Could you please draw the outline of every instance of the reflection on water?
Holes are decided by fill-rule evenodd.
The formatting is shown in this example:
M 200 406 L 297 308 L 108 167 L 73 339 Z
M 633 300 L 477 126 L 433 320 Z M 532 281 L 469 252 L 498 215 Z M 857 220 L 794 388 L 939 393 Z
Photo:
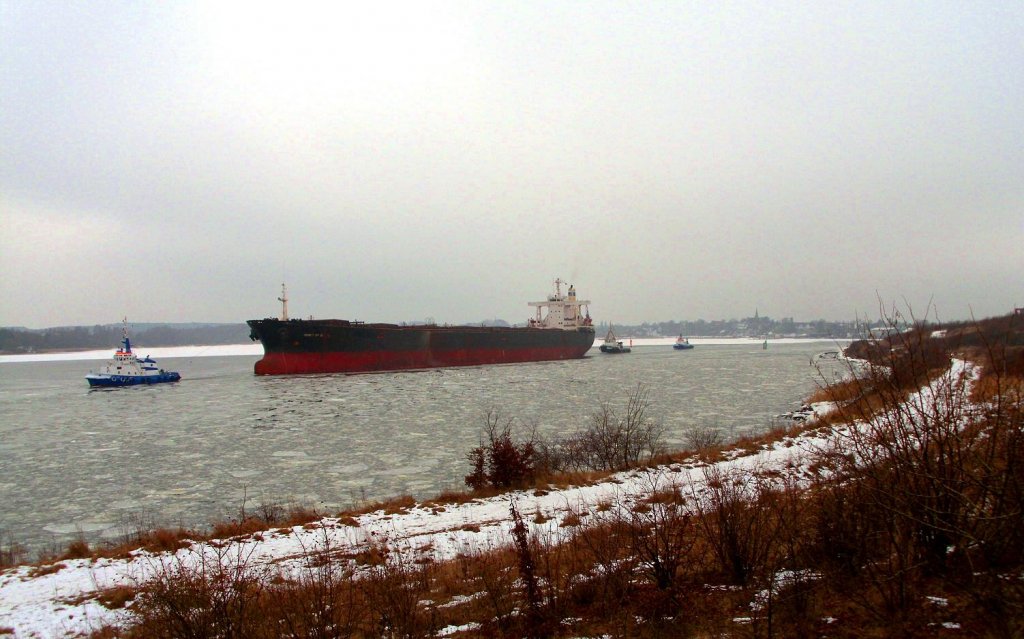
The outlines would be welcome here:
M 426 497 L 447 488 L 461 488 L 468 466 L 465 454 L 477 444 L 485 412 L 495 409 L 546 435 L 566 434 L 585 424 L 603 400 L 618 409 L 639 382 L 650 387 L 651 412 L 665 422 L 668 444 L 678 446 L 691 425 L 712 425 L 732 435 L 765 429 L 773 416 L 792 409 L 815 388 L 817 376 L 809 357 L 829 344 L 782 344 L 765 351 L 757 345 L 699 346 L 691 351 L 674 351 L 671 347 L 635 346 L 631 355 L 601 355 L 595 348 L 587 358 L 573 361 L 362 375 L 257 377 L 251 373 L 256 356 L 169 359 L 162 365 L 181 372 L 184 380 L 176 384 L 89 391 L 82 362 L 43 362 L 0 365 L 0 537 L 35 546 L 82 532 L 111 536 L 122 533 L 119 523 L 129 517 L 156 524 L 195 526 L 235 515 L 245 503 L 300 503 L 329 513 L 363 499 L 377 499 L 403 494 Z

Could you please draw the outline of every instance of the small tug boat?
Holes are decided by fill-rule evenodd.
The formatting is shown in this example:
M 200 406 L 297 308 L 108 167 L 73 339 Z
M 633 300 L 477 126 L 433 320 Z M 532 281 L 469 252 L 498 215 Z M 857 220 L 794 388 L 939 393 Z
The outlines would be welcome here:
M 600 347 L 600 351 L 604 353 L 616 354 L 619 353 L 627 353 L 631 352 L 631 348 L 624 345 L 622 341 L 618 340 L 610 327 L 603 344 Z
M 673 346 L 674 349 L 679 350 L 687 350 L 695 348 L 692 344 L 690 344 L 687 338 L 684 338 L 680 335 Z
M 179 372 L 166 371 L 158 367 L 155 361 L 148 356 L 140 359 L 132 352 L 125 319 L 123 331 L 122 346 L 114 353 L 114 359 L 110 360 L 97 372 L 91 372 L 85 377 L 91 387 L 115 387 L 180 381 L 180 376 Z

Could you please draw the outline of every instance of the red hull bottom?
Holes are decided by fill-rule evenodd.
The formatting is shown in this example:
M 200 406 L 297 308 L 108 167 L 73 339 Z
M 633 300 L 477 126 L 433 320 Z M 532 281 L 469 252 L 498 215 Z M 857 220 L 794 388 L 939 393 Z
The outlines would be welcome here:
M 507 350 L 498 349 L 486 350 L 435 352 L 421 351 L 392 352 L 388 351 L 343 352 L 268 353 L 254 365 L 255 374 L 262 375 L 340 373 L 354 373 L 511 363 L 576 359 L 582 357 L 590 346 L 582 349 L 569 349 L 562 347 Z

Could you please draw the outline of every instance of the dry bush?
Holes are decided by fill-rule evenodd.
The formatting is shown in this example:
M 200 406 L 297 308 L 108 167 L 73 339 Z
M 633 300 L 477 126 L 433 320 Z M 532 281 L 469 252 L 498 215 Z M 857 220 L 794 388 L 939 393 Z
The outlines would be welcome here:
M 88 543 L 84 538 L 78 538 L 69 543 L 66 548 L 65 551 L 59 559 L 63 560 L 68 559 L 80 559 L 92 556 L 92 552 Z
M 152 552 L 172 552 L 188 546 L 194 541 L 208 539 L 209 535 L 180 527 L 166 527 L 157 525 L 155 519 L 143 513 L 130 513 L 123 516 L 120 525 L 120 533 L 117 539 L 92 549 L 95 557 L 125 558 L 140 549 Z
M 821 427 L 821 423 L 793 422 L 786 422 L 774 425 L 758 434 L 747 434 L 736 439 L 732 444 L 709 449 L 700 453 L 699 460 L 705 464 L 712 464 L 737 457 L 753 455 L 779 442 L 796 437 L 804 433 Z
M 314 639 L 355 636 L 360 627 L 366 625 L 369 616 L 368 603 L 352 570 L 334 560 L 335 550 L 331 545 L 330 537 L 324 532 L 315 547 L 304 549 L 301 566 L 297 575 L 280 573 L 273 579 L 274 584 L 267 596 L 269 615 L 281 635 Z
M 807 400 L 807 404 L 812 404 L 824 402 L 845 403 L 858 399 L 863 393 L 865 389 L 864 386 L 856 376 L 841 381 L 828 383 L 827 385 L 818 388 Z
M 479 446 L 468 454 L 468 458 L 473 467 L 472 472 L 465 477 L 465 484 L 475 490 L 487 487 L 500 489 L 526 486 L 533 478 L 536 471 L 535 467 L 537 455 L 536 432 L 531 432 L 527 439 L 520 441 L 513 440 L 512 429 L 514 418 L 506 418 L 503 424 L 500 412 L 488 411 L 485 417 L 484 437 Z
M 65 563 L 43 563 L 36 566 L 31 569 L 28 574 L 30 578 L 36 578 L 52 574 L 54 574 L 67 567 Z
M 277 524 L 283 526 L 298 526 L 322 520 L 323 515 L 314 508 L 306 506 L 293 506 L 288 508 L 282 520 Z
M 407 495 L 404 495 L 385 500 L 368 502 L 361 504 L 358 508 L 345 510 L 337 513 L 333 516 L 341 520 L 345 520 L 351 523 L 357 516 L 379 511 L 383 511 L 387 514 L 401 514 L 418 505 L 417 501 L 414 497 Z M 427 502 L 428 504 L 437 502 Z
M 211 549 L 209 553 L 193 553 L 184 558 L 165 558 L 157 567 L 156 577 L 141 586 L 130 611 L 134 624 L 129 636 L 144 637 L 154 636 L 185 639 L 222 638 L 227 639 L 257 637 L 265 619 L 262 600 L 268 580 L 265 573 L 249 564 L 247 555 L 222 549 Z
M 975 422 L 966 379 L 923 380 L 928 391 L 904 400 L 902 392 L 884 384 L 898 385 L 898 380 L 877 376 L 872 381 L 883 403 L 870 417 L 858 412 L 859 427 L 849 429 L 840 450 L 828 460 L 841 475 L 869 482 L 874 488 L 874 496 L 915 529 L 908 533 L 918 547 L 919 558 L 935 570 L 943 570 L 950 546 L 961 547 L 973 540 L 972 523 L 991 496 L 986 482 L 979 483 L 976 472 L 997 463 L 994 437 L 1005 431 L 998 419 L 989 428 Z
M 268 530 L 274 524 L 269 524 L 265 521 L 257 517 L 253 516 L 240 520 L 233 519 L 226 522 L 218 522 L 213 525 L 210 536 L 215 539 L 232 539 L 241 537 Z
M 26 547 L 16 542 L 11 541 L 5 546 L 0 546 L 0 569 L 14 566 L 22 564 L 26 562 L 28 557 L 28 551 Z
M 139 530 L 132 534 L 116 545 L 103 548 L 97 552 L 98 556 L 106 557 L 123 558 L 129 556 L 132 552 L 141 548 L 150 552 L 172 552 L 189 546 L 193 541 L 204 537 L 184 528 L 157 528 L 152 530 Z
M 664 432 L 664 425 L 649 415 L 651 404 L 649 387 L 639 383 L 630 394 L 624 411 L 620 416 L 608 401 L 602 402 L 599 409 L 591 415 L 590 428 L 578 432 L 560 442 L 564 461 L 568 468 L 579 470 L 618 470 L 635 467 L 647 462 L 662 452 L 661 439 Z
M 453 490 L 449 489 L 441 492 L 423 504 L 426 506 L 441 506 L 458 505 L 472 502 L 484 496 L 483 491 L 474 491 L 470 492 L 463 490 Z M 500 491 L 495 490 L 494 494 L 500 494 Z
M 572 536 L 567 543 L 572 546 L 583 559 L 583 563 L 593 567 L 572 588 L 571 595 L 576 604 L 586 607 L 598 607 L 601 603 L 611 601 L 621 601 L 629 591 L 637 560 L 629 551 L 630 528 L 628 523 L 622 516 L 612 516 L 605 524 L 592 526 L 574 528 Z
M 672 591 L 676 585 L 677 574 L 685 564 L 692 562 L 697 542 L 693 519 L 687 500 L 676 486 L 657 475 L 651 475 L 647 490 L 649 507 L 644 509 L 634 508 L 628 516 L 629 537 L 631 554 L 638 560 L 640 573 L 662 591 Z M 673 592 L 666 602 L 679 606 Z
M 981 404 L 1000 401 L 1019 404 L 1024 396 L 1024 377 L 1008 377 L 1004 378 L 983 374 L 974 385 L 971 398 L 974 403 Z
M 712 551 L 724 576 L 733 584 L 744 585 L 757 574 L 763 574 L 776 545 L 784 523 L 776 506 L 775 494 L 769 482 L 748 471 L 727 471 L 715 465 L 704 470 L 706 490 L 703 495 L 693 494 L 694 509 L 697 514 L 697 528 L 703 540 Z
M 427 637 L 437 629 L 419 603 L 430 590 L 425 566 L 404 566 L 399 557 L 389 555 L 385 547 L 376 548 L 382 560 L 372 563 L 359 578 L 346 561 L 338 562 L 338 553 L 325 532 L 315 546 L 303 549 L 299 568 L 286 570 L 252 566 L 247 555 L 239 555 L 225 547 L 201 556 L 193 554 L 182 560 L 166 559 L 159 567 L 156 578 L 142 586 L 130 611 L 134 622 L 125 637 L 281 637 L 324 638 L 378 636 Z
M 548 611 L 544 603 L 538 581 L 536 562 L 537 548 L 536 541 L 531 539 L 526 525 L 512 500 L 510 504 L 510 513 L 513 523 L 512 534 L 518 561 L 518 566 L 525 609 L 525 636 L 531 639 L 540 639 L 551 636 L 553 629 L 548 616 Z
M 19 543 L 2 529 L 0 529 L 0 569 L 14 566 L 26 563 L 29 555 L 27 547 Z
M 664 425 L 649 415 L 650 408 L 649 389 L 640 383 L 630 394 L 622 415 L 618 414 L 609 402 L 603 402 L 599 410 L 592 414 L 590 427 L 552 442 L 538 436 L 536 425 L 522 439 L 515 439 L 512 434 L 514 418 L 502 418 L 498 411 L 489 411 L 485 417 L 484 433 L 479 446 L 471 451 L 467 457 L 473 468 L 464 480 L 477 496 L 488 491 L 552 484 L 559 486 L 584 484 L 604 477 L 607 473 L 649 463 L 663 453 L 661 442 Z M 467 499 L 455 494 L 454 499 Z
M 98 602 L 105 607 L 112 610 L 124 609 L 137 596 L 138 592 L 137 588 L 126 586 L 116 586 L 108 588 L 102 589 L 96 592 L 95 597 Z
M 825 524 L 820 545 L 826 569 L 858 579 L 866 586 L 863 608 L 884 613 L 885 620 L 900 622 L 913 614 L 921 583 L 936 581 L 971 594 L 980 608 L 987 610 L 994 623 L 987 631 L 1002 635 L 1022 628 L 1005 626 L 1005 619 L 1019 619 L 1022 611 L 1019 593 L 997 574 L 1019 563 L 1024 553 L 1024 533 L 1020 524 L 1024 505 L 1024 437 L 1018 379 L 1005 373 L 1012 367 L 1000 365 L 1004 344 L 993 344 L 991 326 L 948 330 L 940 340 L 929 326 L 871 346 L 872 356 L 886 366 L 871 366 L 859 381 L 875 400 L 869 411 L 852 402 L 838 408 L 842 420 L 859 425 L 849 429 L 839 447 L 818 459 L 821 467 L 830 470 L 830 480 L 817 490 L 819 511 L 841 518 Z M 955 352 L 971 354 L 986 365 L 979 391 L 967 378 L 936 374 L 933 365 L 949 361 Z M 965 338 L 972 344 L 969 353 L 960 347 Z M 978 407 L 971 399 L 987 399 Z
M 554 474 L 538 474 L 534 479 L 533 487 L 540 490 L 555 489 L 562 489 L 575 486 L 586 486 L 594 484 L 608 478 L 613 473 L 610 471 L 574 471 L 572 472 L 562 472 Z
M 725 438 L 721 430 L 713 426 L 695 426 L 690 428 L 685 432 L 684 437 L 688 450 L 696 452 L 704 452 L 717 449 L 725 443 Z
M 172 552 L 190 545 L 191 539 L 195 533 L 182 528 L 171 529 L 167 528 L 159 528 L 141 535 L 141 544 L 143 549 L 153 552 Z
M 415 638 L 433 636 L 438 629 L 436 620 L 430 609 L 422 608 L 419 603 L 430 593 L 430 565 L 411 565 L 403 561 L 399 555 L 394 555 L 362 577 L 359 583 L 364 590 L 370 613 L 371 623 L 366 636 Z
M 417 505 L 415 498 L 409 495 L 405 495 L 382 502 L 379 509 L 391 515 L 407 513 L 409 509 Z
M 490 551 L 477 551 L 461 555 L 455 560 L 464 584 L 472 587 L 477 593 L 482 593 L 473 606 L 477 620 L 481 621 L 485 635 L 496 636 L 500 634 L 500 629 L 509 623 L 519 604 L 516 592 L 516 580 L 517 574 L 515 570 L 516 556 L 514 552 L 508 549 L 498 549 Z

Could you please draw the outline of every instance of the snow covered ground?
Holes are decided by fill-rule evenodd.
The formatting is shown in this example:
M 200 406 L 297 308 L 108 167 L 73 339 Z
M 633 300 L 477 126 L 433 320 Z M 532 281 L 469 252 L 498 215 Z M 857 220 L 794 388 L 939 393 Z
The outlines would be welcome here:
M 156 359 L 171 358 L 189 358 L 213 356 L 234 356 L 263 355 L 262 344 L 257 342 L 248 344 L 226 345 L 160 347 L 150 348 L 133 344 L 133 352 L 140 356 L 151 356 Z M 19 355 L 0 355 L 0 363 L 90 360 L 104 360 L 111 359 L 116 348 L 109 349 L 53 353 L 39 353 Z
M 707 466 L 691 461 L 661 467 L 620 473 L 598 484 L 552 491 L 544 494 L 523 491 L 446 507 L 417 506 L 397 515 L 379 511 L 358 516 L 358 527 L 334 518 L 325 518 L 317 525 L 274 530 L 229 543 L 199 543 L 172 554 L 137 552 L 129 559 L 69 559 L 49 567 L 25 566 L 0 572 L 0 629 L 12 629 L 17 637 L 44 638 L 84 633 L 106 624 L 124 623 L 128 613 L 106 609 L 93 598 L 98 591 L 118 586 L 137 586 L 170 567 L 199 565 L 202 561 L 232 561 L 245 556 L 246 566 L 271 565 L 285 571 L 300 569 L 303 555 L 319 549 L 354 554 L 372 544 L 384 544 L 410 561 L 423 556 L 439 562 L 462 554 L 509 545 L 511 538 L 510 501 L 514 501 L 533 532 L 556 542 L 567 529 L 561 525 L 564 518 L 586 511 L 584 526 L 615 515 L 617 509 L 628 509 L 653 491 L 678 487 L 682 494 L 698 499 L 704 494 Z M 714 470 L 726 473 L 759 473 L 800 480 L 810 477 L 809 465 L 816 454 L 840 444 L 851 425 L 823 429 L 764 445 L 758 453 L 739 456 L 715 464 Z M 969 363 L 955 360 L 947 375 L 909 399 L 907 406 L 927 406 L 933 398 L 943 398 L 944 388 L 978 373 Z M 529 523 L 537 512 L 548 519 L 543 524 Z M 829 410 L 828 404 L 815 405 L 818 414 Z

